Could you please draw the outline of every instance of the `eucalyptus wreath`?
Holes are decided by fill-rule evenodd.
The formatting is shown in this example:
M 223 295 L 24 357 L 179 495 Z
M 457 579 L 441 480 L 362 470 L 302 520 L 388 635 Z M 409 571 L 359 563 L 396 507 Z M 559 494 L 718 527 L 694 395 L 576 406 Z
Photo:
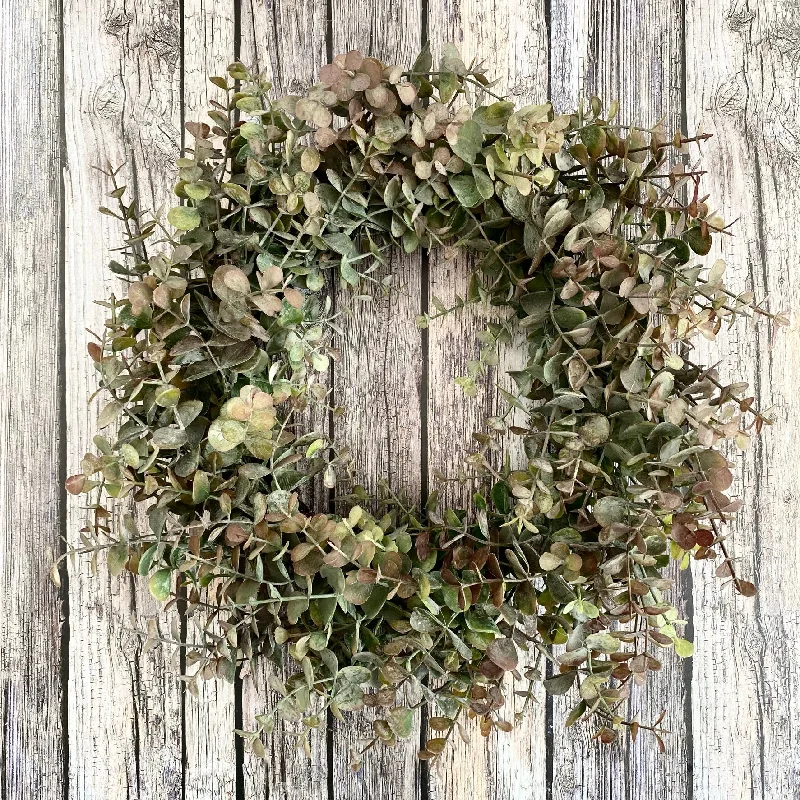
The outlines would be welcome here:
M 194 142 L 178 160 L 177 205 L 162 218 L 139 209 L 108 168 L 117 210 L 100 209 L 125 225 L 124 263 L 110 262 L 127 291 L 104 300 L 105 329 L 87 349 L 110 400 L 99 414 L 101 434 L 66 489 L 89 495 L 89 520 L 73 553 L 106 553 L 110 571 L 143 575 L 157 600 L 181 606 L 196 630 L 184 664 L 190 690 L 204 677 L 233 677 L 261 656 L 296 668 L 268 678 L 280 698 L 243 736 L 257 754 L 277 718 L 293 723 L 301 747 L 328 716 L 370 706 L 373 735 L 358 751 L 412 736 L 415 710 L 426 708 L 429 737 L 419 758 L 434 759 L 469 718 L 478 720 L 481 734 L 512 729 L 533 702 L 536 686 L 575 699 L 566 724 L 591 717 L 603 743 L 648 729 L 663 747 L 661 719 L 646 722 L 627 713 L 630 688 L 661 668 L 663 651 L 692 655 L 676 608 L 664 598 L 674 581 L 664 573 L 671 559 L 719 561 L 717 571 L 747 596 L 756 588 L 735 573 L 722 528 L 741 505 L 727 494 L 733 480 L 725 442 L 744 448 L 766 420 L 741 383 L 728 384 L 695 359 L 696 337 L 712 340 L 724 324 L 746 316 L 784 324 L 751 295 L 726 289 L 723 262 L 702 263 L 726 225 L 700 194 L 700 172 L 686 160 L 706 137 L 665 136 L 664 127 L 625 126 L 595 97 L 571 114 L 556 114 L 549 103 L 519 107 L 495 95 L 481 65 L 467 66 L 449 45 L 435 71 L 427 47 L 410 70 L 349 51 L 321 69 L 319 83 L 302 96 L 271 97 L 269 81 L 236 62 L 212 81 L 225 97 L 209 111 L 210 123 L 186 123 Z M 468 509 L 443 509 L 436 492 L 420 510 L 387 489 L 371 495 L 356 483 L 347 449 L 308 424 L 333 409 L 325 373 L 339 355 L 333 341 L 351 290 L 370 282 L 383 286 L 376 270 L 397 247 L 408 253 L 441 246 L 468 251 L 475 267 L 461 305 L 489 303 L 498 317 L 482 335 L 485 353 L 522 337 L 527 362 L 511 374 L 516 390 L 502 392 L 510 412 L 492 419 L 468 458 L 476 488 Z M 507 435 L 522 442 L 525 464 L 497 466 L 490 451 Z M 332 504 L 314 508 L 308 487 L 317 476 L 331 492 Z M 468 393 L 487 373 L 477 367 L 462 383 Z M 440 305 L 418 325 L 433 325 L 446 309 Z M 131 514 L 131 497 L 147 514 Z M 153 628 L 152 640 L 172 641 Z

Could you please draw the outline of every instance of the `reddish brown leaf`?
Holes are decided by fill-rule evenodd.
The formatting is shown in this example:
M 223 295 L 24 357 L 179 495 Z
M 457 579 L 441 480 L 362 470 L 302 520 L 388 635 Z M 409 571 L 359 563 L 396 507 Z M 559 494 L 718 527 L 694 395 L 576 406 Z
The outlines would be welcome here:
M 65 482 L 65 488 L 70 494 L 77 495 L 81 493 L 87 480 L 86 476 L 82 474 L 70 476 Z
M 738 585 L 739 593 L 746 597 L 754 597 L 757 593 L 757 587 L 752 583 L 747 581 L 743 581 L 739 580 Z
M 488 646 L 486 652 L 487 656 L 492 662 L 505 671 L 510 671 L 517 668 L 518 662 L 518 655 L 516 646 L 511 638 L 499 638 L 492 641 Z

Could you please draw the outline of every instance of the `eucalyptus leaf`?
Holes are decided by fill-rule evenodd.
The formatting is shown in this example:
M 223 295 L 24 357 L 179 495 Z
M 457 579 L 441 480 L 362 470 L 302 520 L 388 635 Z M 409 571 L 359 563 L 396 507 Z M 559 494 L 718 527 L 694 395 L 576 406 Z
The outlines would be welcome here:
M 181 206 L 171 208 L 166 216 L 171 225 L 181 231 L 191 231 L 198 227 L 201 223 L 201 218 L 200 213 L 196 208 L 189 206 Z
M 152 595 L 158 600 L 162 602 L 168 598 L 170 593 L 172 573 L 169 569 L 160 569 L 153 573 L 149 580 L 149 588 Z
M 466 174 L 453 175 L 450 179 L 450 185 L 459 203 L 466 208 L 472 208 L 478 205 L 482 202 L 483 198 L 479 190 L 475 179 L 472 175 Z
M 456 142 L 452 146 L 453 152 L 469 164 L 473 164 L 477 155 L 481 150 L 483 143 L 483 133 L 479 124 L 472 120 L 466 120 L 459 129 Z

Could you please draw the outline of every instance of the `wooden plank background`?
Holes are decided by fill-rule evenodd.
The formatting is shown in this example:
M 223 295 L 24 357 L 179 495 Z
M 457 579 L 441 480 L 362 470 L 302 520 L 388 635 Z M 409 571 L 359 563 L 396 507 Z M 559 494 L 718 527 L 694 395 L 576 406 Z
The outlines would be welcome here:
M 761 586 L 755 600 L 734 598 L 701 563 L 677 575 L 681 607 L 698 644 L 693 661 L 667 660 L 660 680 L 630 704 L 647 721 L 666 707 L 671 735 L 662 756 L 646 738 L 601 749 L 584 728 L 563 729 L 565 698 L 544 699 L 518 732 L 458 744 L 430 768 L 413 757 L 417 744 L 370 753 L 358 775 L 347 770 L 348 741 L 366 728 L 358 719 L 314 732 L 309 760 L 281 735 L 271 738 L 266 761 L 244 753 L 233 733 L 270 701 L 263 671 L 233 684 L 206 683 L 195 698 L 176 679 L 180 667 L 160 648 L 144 652 L 140 632 L 150 619 L 168 627 L 171 621 L 132 577 L 90 579 L 88 563 L 71 565 L 58 590 L 46 578 L 53 556 L 76 537 L 84 512 L 60 487 L 92 439 L 97 409 L 84 403 L 96 383 L 85 349 L 86 328 L 100 328 L 101 312 L 92 302 L 114 289 L 105 267 L 119 231 L 96 211 L 108 186 L 93 166 L 126 161 L 125 180 L 145 207 L 168 204 L 184 121 L 199 117 L 213 93 L 206 79 L 237 58 L 268 72 L 280 93 L 305 88 L 333 54 L 355 48 L 384 60 L 408 63 L 427 39 L 436 53 L 447 40 L 458 43 L 466 58 L 488 59 L 502 89 L 521 104 L 551 98 L 559 111 L 594 93 L 621 101 L 624 120 L 716 134 L 704 149 L 712 202 L 736 229 L 715 254 L 726 257 L 737 286 L 772 296 L 781 308 L 800 308 L 800 180 L 800 15 L 796 0 L 374 0 L 1 0 L 0 5 L 0 252 L 2 256 L 0 355 L 0 799 L 14 800 L 243 800 L 253 798 L 452 800 L 489 797 L 499 800 L 773 800 L 800 797 L 800 533 L 792 511 L 800 496 L 799 336 L 797 323 L 770 342 L 768 332 L 735 328 L 704 356 L 750 381 L 762 406 L 772 408 L 777 423 L 739 461 L 739 491 L 745 506 L 732 536 L 741 571 Z M 500 402 L 491 383 L 469 402 L 453 382 L 479 350 L 471 332 L 487 317 L 474 309 L 418 332 L 413 320 L 436 297 L 447 303 L 466 290 L 468 261 L 433 255 L 394 258 L 389 268 L 401 290 L 388 296 L 376 291 L 345 324 L 344 356 L 331 375 L 335 402 L 349 407 L 336 433 L 349 441 L 369 482 L 383 476 L 419 502 L 442 475 L 456 479 L 472 433 Z M 455 480 L 444 488 L 452 501 L 468 490 Z M 498 374 L 515 362 L 514 352 L 504 354 Z

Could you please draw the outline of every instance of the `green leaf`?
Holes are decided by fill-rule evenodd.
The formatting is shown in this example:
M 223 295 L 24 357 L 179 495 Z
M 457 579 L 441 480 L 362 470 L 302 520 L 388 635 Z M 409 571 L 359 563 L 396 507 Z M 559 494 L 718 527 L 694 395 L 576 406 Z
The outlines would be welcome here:
M 520 193 L 516 187 L 510 186 L 503 189 L 502 196 L 503 205 L 512 217 L 518 220 L 525 220 L 528 216 L 528 199 Z
M 480 633 L 489 633 L 500 634 L 500 630 L 495 622 L 486 612 L 476 608 L 470 608 L 465 613 L 465 620 L 467 625 L 470 630 Z
M 314 455 L 325 447 L 325 440 L 321 438 L 318 438 L 307 448 L 305 456 L 308 460 L 314 457 Z
M 436 622 L 430 613 L 421 609 L 414 609 L 411 614 L 410 621 L 411 627 L 415 630 L 425 633 L 435 633 L 440 631 L 443 626 Z
M 554 237 L 561 233 L 565 228 L 569 226 L 572 221 L 572 217 L 570 213 L 566 208 L 555 213 L 548 221 L 545 225 L 542 234 L 542 238 L 547 239 Z
M 449 630 L 450 639 L 461 657 L 465 659 L 468 662 L 472 660 L 472 650 L 456 633 L 451 630 Z
M 592 507 L 592 512 L 595 519 L 603 528 L 614 523 L 622 523 L 627 519 L 628 509 L 628 504 L 621 498 L 614 496 L 605 496 L 597 500 Z
M 514 103 L 509 101 L 498 101 L 488 106 L 478 108 L 472 116 L 481 126 L 486 133 L 500 133 L 503 129 L 514 111 Z
M 571 671 L 556 675 L 543 681 L 543 685 L 547 693 L 553 695 L 563 695 L 567 693 L 574 683 L 577 676 L 577 672 Z
M 656 247 L 656 253 L 662 255 L 671 253 L 680 264 L 686 263 L 690 260 L 691 256 L 690 248 L 687 243 L 680 239 L 674 238 L 666 238 Z
M 592 187 L 586 200 L 586 207 L 585 205 L 586 214 L 590 216 L 603 207 L 605 200 L 605 193 L 601 185 L 596 182 Z
M 710 251 L 713 243 L 712 238 L 707 228 L 704 235 L 702 226 L 695 226 L 687 230 L 684 234 L 684 238 L 692 250 L 699 255 L 707 255 Z
M 601 208 L 596 211 L 588 218 L 582 224 L 592 235 L 598 235 L 608 230 L 612 220 L 612 214 L 610 210 L 605 208 Z
M 590 447 L 596 447 L 608 441 L 611 433 L 611 423 L 607 417 L 602 414 L 596 414 L 590 416 L 588 420 L 580 427 L 578 431 L 583 441 Z
M 340 711 L 353 711 L 362 707 L 363 703 L 364 692 L 359 685 L 347 681 L 341 682 L 337 682 L 337 687 L 333 695 L 333 701 Z
M 266 138 L 263 125 L 257 122 L 249 121 L 242 124 L 238 130 L 239 134 L 248 141 L 252 139 L 263 140 Z
M 240 185 L 232 183 L 223 183 L 222 187 L 225 193 L 239 205 L 244 206 L 249 206 L 251 203 L 251 198 L 249 192 Z
M 594 633 L 587 636 L 585 642 L 586 647 L 590 650 L 598 651 L 605 654 L 611 654 L 617 652 L 620 648 L 620 640 L 608 633 Z
M 394 708 L 389 713 L 387 717 L 387 722 L 392 732 L 400 739 L 406 739 L 412 736 L 414 716 L 412 709 L 406 708 Z
M 324 242 L 333 250 L 343 256 L 354 258 L 358 257 L 358 252 L 354 243 L 351 237 L 344 233 L 337 232 L 327 234 L 322 237 Z
M 606 147 L 606 134 L 603 128 L 598 125 L 589 125 L 582 129 L 580 136 L 591 158 L 596 159 L 605 153 Z
M 302 714 L 297 707 L 295 700 L 291 697 L 285 697 L 276 704 L 275 711 L 281 719 L 290 722 L 299 722 L 302 718 Z
M 138 568 L 139 575 L 145 576 L 149 574 L 151 568 L 154 561 L 158 554 L 159 548 L 159 544 L 154 544 L 149 547 L 139 559 Z
M 156 404 L 162 407 L 171 407 L 176 406 L 180 398 L 180 388 L 167 384 L 157 388 L 155 394 L 155 400 Z
M 587 708 L 586 701 L 581 700 L 569 713 L 565 721 L 565 727 L 570 727 L 576 723 L 583 715 Z
M 494 183 L 486 173 L 477 167 L 473 167 L 472 172 L 479 193 L 484 200 L 489 199 L 494 196 Z
M 364 584 L 357 582 L 352 582 L 346 584 L 343 594 L 343 598 L 354 605 L 361 605 L 368 600 L 373 590 L 373 586 L 368 584 Z
M 203 409 L 203 402 L 199 400 L 191 400 L 179 404 L 175 410 L 176 419 L 180 422 L 183 427 L 187 427 L 199 416 Z
M 620 371 L 620 379 L 623 385 L 628 391 L 637 392 L 641 390 L 644 386 L 647 373 L 647 364 L 641 357 L 637 357 Z
M 127 443 L 120 446 L 120 454 L 124 459 L 126 464 L 132 468 L 137 469 L 141 462 L 141 458 L 136 448 Z
M 472 175 L 464 174 L 457 174 L 450 177 L 450 185 L 456 198 L 463 207 L 472 208 L 478 205 L 482 202 L 483 198 L 477 187 L 476 180 Z
M 200 212 L 195 208 L 191 206 L 178 206 L 170 209 L 167 215 L 167 218 L 170 224 L 177 229 L 183 231 L 189 231 L 198 227 L 201 222 Z
M 185 431 L 174 427 L 163 427 L 157 429 L 153 434 L 152 443 L 160 449 L 178 449 L 188 441 L 188 437 Z
M 200 470 L 195 472 L 192 483 L 192 500 L 197 505 L 203 503 L 210 495 L 210 485 L 208 473 Z
M 547 383 L 551 385 L 557 385 L 563 372 L 562 367 L 564 361 L 567 356 L 562 353 L 558 353 L 546 361 L 543 368 L 544 378 Z
M 420 242 L 419 237 L 414 230 L 408 229 L 403 233 L 402 240 L 403 249 L 407 253 L 414 253 L 418 247 Z
M 532 292 L 521 297 L 520 302 L 523 309 L 529 318 L 525 324 L 529 325 L 535 322 L 540 322 L 547 318 L 554 300 L 554 295 L 550 292 Z
M 583 324 L 587 319 L 587 313 L 581 309 L 569 306 L 558 306 L 552 314 L 556 323 L 562 331 L 571 331 Z
M 585 621 L 589 619 L 596 619 L 600 614 L 599 608 L 591 602 L 584 600 L 577 600 L 574 604 L 572 614 L 574 618 L 580 621 Z
M 344 281 L 352 286 L 357 286 L 360 282 L 360 275 L 345 258 L 343 258 L 340 265 L 340 275 Z
M 404 122 L 399 116 L 393 114 L 385 117 L 378 117 L 375 123 L 374 129 L 376 138 L 388 144 L 393 144 L 404 138 L 407 134 L 407 130 Z
M 210 196 L 212 185 L 205 181 L 197 181 L 197 182 L 185 184 L 183 188 L 188 197 L 195 200 L 203 200 Z
M 107 404 L 99 414 L 97 422 L 98 428 L 102 429 L 113 423 L 120 415 L 123 410 L 123 405 L 119 402 L 115 400 Z
M 467 74 L 467 69 L 465 64 L 456 45 L 452 42 L 448 42 L 442 46 L 442 53 L 440 61 L 440 70 L 452 72 L 458 75 L 463 75 Z
M 564 408 L 572 410 L 580 410 L 585 405 L 585 397 L 579 393 L 559 389 L 554 398 L 546 404 L 549 407 Z
M 358 665 L 350 665 L 339 670 L 337 680 L 352 683 L 358 685 L 368 682 L 371 678 L 371 672 L 368 668 Z
M 129 557 L 129 550 L 126 542 L 121 542 L 109 548 L 107 561 L 110 574 L 115 577 L 122 572 Z
M 554 600 L 558 603 L 566 603 L 574 601 L 576 596 L 574 592 L 561 575 L 550 573 L 546 576 L 545 581 L 547 588 Z
M 433 64 L 432 56 L 429 44 L 427 42 L 417 57 L 412 68 L 412 72 L 425 74 L 430 72 Z
M 226 452 L 234 448 L 245 441 L 247 433 L 245 425 L 234 420 L 224 420 L 219 418 L 212 423 L 209 429 L 208 436 L 209 445 L 215 450 L 219 452 Z
M 491 493 L 492 502 L 499 513 L 504 515 L 509 513 L 512 507 L 511 494 L 508 485 L 504 482 L 497 482 L 492 486 Z
M 461 159 L 470 164 L 474 163 L 476 155 L 480 152 L 483 142 L 483 134 L 478 123 L 472 120 L 467 120 L 462 125 L 458 132 L 457 140 L 452 146 L 453 152 Z
M 376 617 L 383 607 L 392 588 L 387 585 L 376 584 L 372 588 L 369 598 L 362 604 L 361 608 L 366 618 L 371 619 Z
M 245 66 L 240 62 L 234 62 L 228 66 L 227 70 L 229 75 L 236 80 L 245 80 L 250 76 Z
M 675 652 L 679 657 L 686 658 L 691 657 L 694 653 L 694 645 L 691 641 L 678 637 L 674 638 L 674 648 Z
M 448 103 L 459 88 L 461 84 L 457 75 L 449 72 L 444 72 L 438 76 L 439 94 L 440 103 Z
M 563 563 L 563 559 L 562 559 L 550 552 L 543 552 L 539 558 L 539 567 L 546 572 L 550 572 L 560 567 Z
M 160 569 L 151 576 L 149 582 L 149 588 L 152 595 L 161 602 L 166 601 L 169 597 L 171 585 L 171 569 Z
M 602 690 L 609 679 L 608 675 L 600 674 L 592 674 L 584 677 L 579 687 L 579 692 L 582 699 L 589 701 L 594 701 L 599 697 Z

